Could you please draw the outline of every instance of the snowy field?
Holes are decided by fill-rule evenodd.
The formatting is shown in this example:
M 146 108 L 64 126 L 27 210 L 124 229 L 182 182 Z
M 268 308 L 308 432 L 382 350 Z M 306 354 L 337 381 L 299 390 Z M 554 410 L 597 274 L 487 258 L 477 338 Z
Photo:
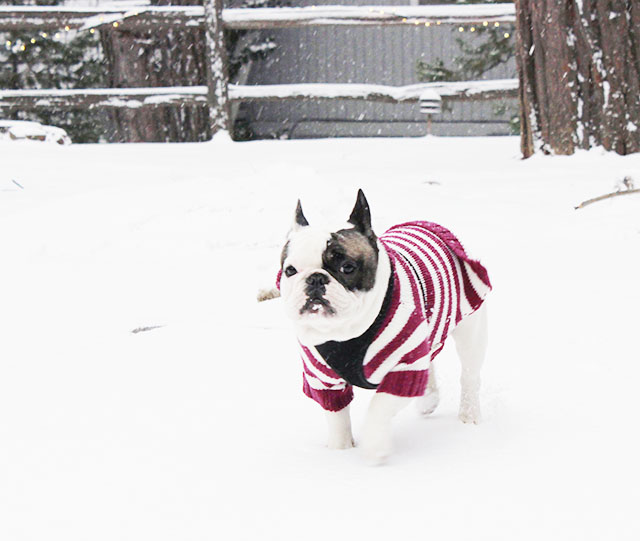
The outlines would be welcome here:
M 595 151 L 570 157 L 541 157 L 520 161 L 517 138 L 430 138 L 145 145 L 58 146 L 33 143 L 0 143 L 0 539 L 10 541 L 314 540 L 318 539 L 433 540 L 640 540 L 640 346 L 640 195 L 617 197 L 574 211 L 579 202 L 610 191 L 627 174 L 640 186 L 640 155 L 624 158 Z M 484 423 L 466 427 L 456 419 L 459 368 L 451 344 L 438 359 L 442 404 L 430 418 L 421 418 L 409 407 L 394 424 L 395 453 L 386 467 L 366 467 L 357 450 L 327 451 L 324 418 L 319 407 L 302 394 L 298 351 L 278 300 L 257 304 L 256 290 L 273 285 L 282 243 L 299 196 L 309 220 L 347 218 L 359 186 L 367 193 L 377 232 L 407 219 L 428 219 L 449 227 L 487 267 L 495 287 L 490 297 L 490 345 L 481 395 Z M 356 441 L 369 397 L 361 390 L 352 406 Z

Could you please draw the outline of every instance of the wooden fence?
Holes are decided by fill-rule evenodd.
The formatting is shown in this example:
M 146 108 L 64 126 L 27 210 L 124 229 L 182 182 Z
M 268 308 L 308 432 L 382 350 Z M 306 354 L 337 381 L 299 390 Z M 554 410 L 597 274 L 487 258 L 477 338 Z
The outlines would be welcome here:
M 344 26 L 449 25 L 484 26 L 515 22 L 514 4 L 496 4 L 352 7 L 344 6 L 315 6 L 296 8 L 222 9 L 222 0 L 204 0 L 204 6 L 141 7 L 130 11 L 114 8 L 24 7 L 0 6 L 0 31 L 15 30 L 52 31 L 94 31 L 106 27 L 118 29 L 201 28 L 205 29 L 208 73 L 206 86 L 69 90 L 0 90 L 0 110 L 30 110 L 55 107 L 60 109 L 126 107 L 135 108 L 174 105 L 209 105 L 212 133 L 229 129 L 230 101 L 321 100 L 344 99 L 395 103 L 417 102 L 426 91 L 435 91 L 446 101 L 477 99 L 491 99 L 517 96 L 518 79 L 419 84 L 402 87 L 354 84 L 233 85 L 228 83 L 226 50 L 223 38 L 224 29 L 264 29 L 337 25 Z

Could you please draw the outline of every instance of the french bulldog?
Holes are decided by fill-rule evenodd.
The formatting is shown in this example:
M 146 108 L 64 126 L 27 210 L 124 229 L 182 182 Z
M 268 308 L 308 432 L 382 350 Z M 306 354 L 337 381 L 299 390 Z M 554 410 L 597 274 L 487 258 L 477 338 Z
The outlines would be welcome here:
M 375 390 L 369 406 L 360 443 L 368 461 L 375 464 L 384 463 L 391 451 L 391 420 L 397 413 L 416 397 L 420 413 L 428 414 L 435 410 L 439 397 L 432 361 L 441 350 L 447 337 L 453 335 L 462 367 L 459 418 L 466 423 L 478 423 L 480 419 L 479 393 L 481 368 L 487 344 L 487 315 L 483 301 L 491 286 L 486 269 L 477 261 L 470 258 L 456 237 L 441 225 L 422 221 L 407 222 L 391 228 L 379 237 L 373 232 L 369 204 L 360 189 L 353 211 L 343 227 L 333 230 L 309 224 L 298 201 L 294 221 L 283 249 L 277 283 L 287 315 L 292 321 L 300 347 L 303 364 L 303 391 L 325 410 L 329 428 L 328 447 L 336 450 L 354 447 L 349 410 L 354 386 Z

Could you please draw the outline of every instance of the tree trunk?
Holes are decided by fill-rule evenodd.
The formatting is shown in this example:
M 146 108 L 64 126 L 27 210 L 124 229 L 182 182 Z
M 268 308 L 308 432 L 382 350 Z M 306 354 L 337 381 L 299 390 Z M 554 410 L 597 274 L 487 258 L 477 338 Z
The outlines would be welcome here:
M 102 43 L 110 68 L 111 88 L 206 85 L 207 70 L 203 29 L 157 29 L 151 32 L 112 30 L 101 31 Z M 110 112 L 114 131 L 110 139 L 121 142 L 161 142 L 172 141 L 179 142 L 208 140 L 211 136 L 209 116 L 207 107 L 197 106 L 171 106 L 145 110 L 121 109 Z M 153 0 L 151 5 L 201 5 L 203 0 Z
M 578 148 L 586 149 L 600 145 L 621 155 L 640 151 L 640 3 L 636 0 L 516 0 L 517 48 L 517 62 L 520 85 L 522 152 L 525 159 L 537 151 L 559 154 L 571 154 Z

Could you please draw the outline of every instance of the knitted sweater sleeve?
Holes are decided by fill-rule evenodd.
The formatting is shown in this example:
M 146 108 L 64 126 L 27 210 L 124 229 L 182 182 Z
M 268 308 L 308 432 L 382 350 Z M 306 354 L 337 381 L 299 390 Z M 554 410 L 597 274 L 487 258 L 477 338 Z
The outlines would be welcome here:
M 316 348 L 308 348 L 301 346 L 302 350 L 301 355 L 303 363 L 303 390 L 304 394 L 319 403 L 323 409 L 330 411 L 339 411 L 348 405 L 353 398 L 353 390 L 351 385 L 337 375 L 314 350 Z
M 319 389 L 312 386 L 306 374 L 303 374 L 303 391 L 305 395 L 314 400 L 324 409 L 328 411 L 339 411 L 345 408 L 353 400 L 353 391 L 352 386 L 345 384 L 342 389 Z

